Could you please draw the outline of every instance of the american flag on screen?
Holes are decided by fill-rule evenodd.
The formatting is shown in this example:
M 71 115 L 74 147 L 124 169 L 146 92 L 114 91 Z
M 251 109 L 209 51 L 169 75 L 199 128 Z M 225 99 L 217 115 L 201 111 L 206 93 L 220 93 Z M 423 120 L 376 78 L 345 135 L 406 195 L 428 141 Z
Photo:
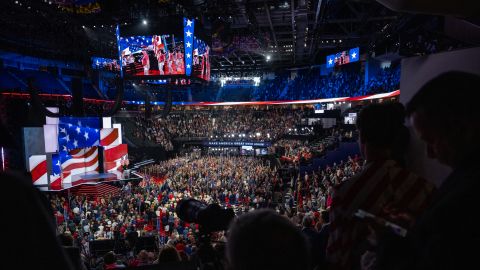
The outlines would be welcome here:
M 71 117 L 67 118 L 60 118 L 59 125 L 58 142 L 59 140 L 59 152 L 65 152 L 74 149 L 95 146 L 99 146 L 100 130 L 100 123 L 98 118 L 74 118 Z
M 200 39 L 199 39 L 196 37 L 194 37 L 194 48 L 197 49 L 198 55 L 202 55 L 206 53 L 207 47 L 208 46 L 205 42 Z
M 122 160 L 127 159 L 128 150 L 126 144 L 121 144 L 121 138 L 119 133 L 119 129 L 115 128 L 111 128 L 107 129 L 102 129 L 100 135 L 101 138 L 100 143 L 104 148 L 104 172 L 118 173 L 123 171 L 122 164 Z
M 95 172 L 95 173 L 99 172 L 98 147 L 94 146 L 94 147 L 81 148 L 63 152 L 60 154 L 61 166 L 62 174 L 64 182 L 74 182 L 75 180 L 73 176 L 81 174 L 91 173 Z
M 29 168 L 32 175 L 32 180 L 35 185 L 49 185 L 54 189 L 61 189 L 64 184 L 79 184 L 78 180 L 83 178 L 79 175 L 98 173 L 103 169 L 103 171 L 116 174 L 119 179 L 122 177 L 123 165 L 127 164 L 128 153 L 126 144 L 122 144 L 121 129 L 121 125 L 114 125 L 116 128 L 101 128 L 101 118 L 93 117 L 64 117 L 58 119 L 58 135 L 52 138 L 58 142 L 58 152 L 51 155 L 51 168 L 47 163 L 47 155 L 34 155 L 29 158 Z M 103 159 L 100 157 L 103 152 Z
M 48 184 L 47 183 L 47 160 L 46 155 L 33 155 L 29 157 L 29 167 L 32 177 L 33 184 L 38 185 Z
M 89 118 L 65 117 L 59 119 L 59 131 L 58 136 L 59 152 L 58 156 L 52 157 L 52 170 L 53 174 L 51 183 L 58 183 L 58 179 L 62 178 L 64 183 L 75 181 L 71 176 L 99 171 L 98 154 L 98 149 L 100 138 L 100 118 Z
M 60 155 L 58 154 L 53 154 L 52 157 L 52 173 L 50 177 L 50 183 L 52 187 L 60 187 L 61 185 L 61 168 Z

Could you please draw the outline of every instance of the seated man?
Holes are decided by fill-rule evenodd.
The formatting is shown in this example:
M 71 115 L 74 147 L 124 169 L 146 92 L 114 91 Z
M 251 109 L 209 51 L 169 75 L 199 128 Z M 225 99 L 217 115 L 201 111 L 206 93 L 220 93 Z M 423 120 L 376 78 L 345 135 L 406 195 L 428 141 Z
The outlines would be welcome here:
M 228 238 L 226 255 L 231 270 L 266 270 L 271 269 L 280 270 L 284 269 L 287 270 L 296 269 L 298 270 L 309 269 L 309 262 L 310 256 L 306 240 L 299 229 L 298 229 L 287 219 L 270 210 L 263 209 L 240 216 L 231 226 Z

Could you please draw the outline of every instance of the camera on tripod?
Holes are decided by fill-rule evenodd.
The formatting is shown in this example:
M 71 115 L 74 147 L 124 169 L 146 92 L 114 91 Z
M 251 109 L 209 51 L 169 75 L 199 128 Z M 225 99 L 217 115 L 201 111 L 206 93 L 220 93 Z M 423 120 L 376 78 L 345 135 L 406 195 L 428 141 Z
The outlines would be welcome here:
M 213 269 L 223 269 L 223 252 L 220 251 L 212 246 L 211 232 L 227 230 L 236 213 L 231 209 L 223 209 L 219 204 L 212 204 L 208 205 L 200 201 L 193 199 L 182 199 L 177 205 L 175 211 L 180 219 L 186 222 L 199 224 L 199 234 L 197 238 L 198 244 L 197 260 L 195 260 L 197 264 L 197 269 L 202 269 L 206 270 Z
M 200 201 L 193 199 L 182 199 L 177 205 L 175 211 L 180 219 L 186 222 L 199 224 L 201 233 L 209 233 L 217 231 L 227 230 L 229 225 L 235 214 L 232 209 L 222 209 L 222 207 L 217 204 L 212 204 L 208 205 Z

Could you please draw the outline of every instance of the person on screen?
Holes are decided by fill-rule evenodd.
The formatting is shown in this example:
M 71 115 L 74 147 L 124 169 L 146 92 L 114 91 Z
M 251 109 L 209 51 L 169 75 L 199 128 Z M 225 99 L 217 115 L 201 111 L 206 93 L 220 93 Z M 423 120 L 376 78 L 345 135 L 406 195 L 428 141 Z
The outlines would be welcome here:
M 172 74 L 178 74 L 177 69 L 177 54 L 175 49 L 172 49 L 172 65 L 171 63 L 172 69 Z
M 162 48 L 163 50 L 163 46 L 164 46 L 162 43 L 161 38 L 162 37 L 154 35 L 152 39 L 153 46 L 154 50 L 154 54 L 157 55 Z
M 150 63 L 148 54 L 146 50 L 142 50 L 142 64 L 144 71 L 144 75 L 148 75 L 149 73 L 150 67 Z
M 160 49 L 157 54 L 158 66 L 160 74 L 160 75 L 164 75 L 164 69 L 166 57 L 163 49 Z
M 210 69 L 209 54 L 209 50 L 210 50 L 209 46 L 206 46 L 206 50 L 204 54 L 205 70 L 204 74 L 204 78 L 205 80 L 209 80 L 210 78 Z
M 174 74 L 173 66 L 174 58 L 174 54 L 172 49 L 169 49 L 168 56 L 167 67 L 168 73 L 166 74 Z
M 183 73 L 184 63 L 184 56 L 181 49 L 178 47 L 176 50 L 176 65 L 178 75 Z
M 198 48 L 197 48 L 193 50 L 193 65 L 195 66 L 199 65 L 199 59 Z

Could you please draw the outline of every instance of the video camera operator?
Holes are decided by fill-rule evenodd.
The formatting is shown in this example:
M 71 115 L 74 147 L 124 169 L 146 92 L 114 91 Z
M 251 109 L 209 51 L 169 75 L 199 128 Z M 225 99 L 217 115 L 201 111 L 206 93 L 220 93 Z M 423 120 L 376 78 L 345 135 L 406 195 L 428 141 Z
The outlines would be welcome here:
M 198 248 L 193 260 L 196 262 L 198 269 L 225 269 L 224 264 L 224 242 L 216 241 L 214 232 L 217 232 L 227 230 L 229 225 L 235 214 L 232 209 L 222 209 L 219 205 L 215 204 L 206 205 L 205 203 L 192 199 L 185 199 L 179 202 L 175 210 L 180 219 L 186 222 L 199 224 L 199 232 L 196 240 L 198 244 Z M 211 245 L 213 241 L 216 245 Z

